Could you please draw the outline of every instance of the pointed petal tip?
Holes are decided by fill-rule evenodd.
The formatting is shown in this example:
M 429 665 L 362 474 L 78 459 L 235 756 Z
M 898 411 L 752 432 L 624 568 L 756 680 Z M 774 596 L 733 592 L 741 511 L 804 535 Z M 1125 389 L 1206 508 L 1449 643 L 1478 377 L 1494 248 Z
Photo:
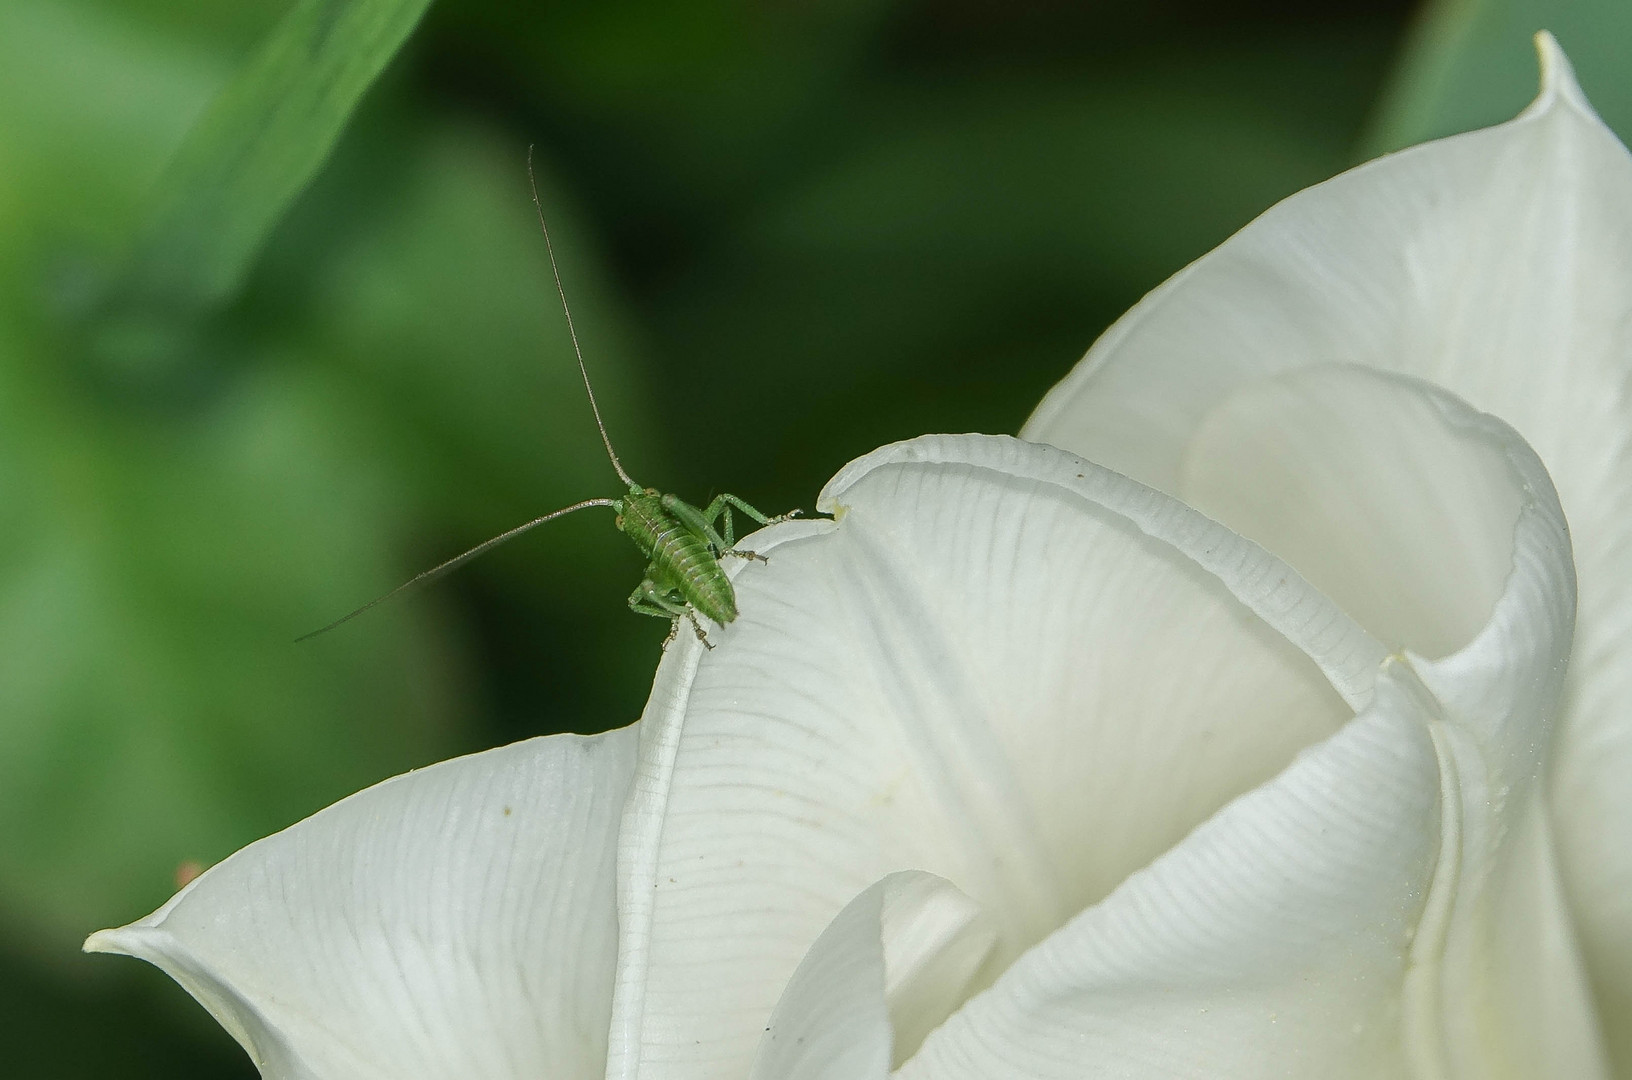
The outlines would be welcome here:
M 142 943 L 152 938 L 164 924 L 169 915 L 199 884 L 215 868 L 211 867 L 191 880 L 160 907 L 137 921 L 122 926 L 99 930 L 88 936 L 82 944 L 82 952 L 119 954 L 150 960 L 154 954 L 150 951 L 142 951 Z
M 86 938 L 81 947 L 84 953 L 96 953 L 138 956 L 136 938 L 139 929 L 136 925 L 122 927 L 105 929 L 93 933 Z
M 1537 97 L 1526 113 L 1543 111 L 1556 100 L 1562 100 L 1596 118 L 1596 113 L 1588 102 L 1577 81 L 1572 64 L 1551 31 L 1543 29 L 1538 31 L 1533 38 L 1540 66 L 1540 89 Z

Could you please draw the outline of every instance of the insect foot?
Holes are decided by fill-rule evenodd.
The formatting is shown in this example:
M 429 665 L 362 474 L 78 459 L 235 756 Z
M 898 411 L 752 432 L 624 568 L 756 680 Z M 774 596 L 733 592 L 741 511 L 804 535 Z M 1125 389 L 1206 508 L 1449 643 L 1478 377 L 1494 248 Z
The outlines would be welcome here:
M 709 639 L 705 630 L 694 612 L 688 612 L 688 617 L 692 625 L 698 640 L 703 644 L 705 648 L 711 651 L 716 647 Z

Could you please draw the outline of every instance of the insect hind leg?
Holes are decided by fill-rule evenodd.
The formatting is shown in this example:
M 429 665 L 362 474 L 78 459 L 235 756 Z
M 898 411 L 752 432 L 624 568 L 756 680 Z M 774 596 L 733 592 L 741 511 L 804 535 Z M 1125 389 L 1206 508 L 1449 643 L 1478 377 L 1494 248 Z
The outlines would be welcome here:
M 699 640 L 710 650 L 715 647 L 708 637 L 695 612 L 688 604 L 674 599 L 650 578 L 645 578 L 628 597 L 628 606 L 633 612 L 671 620 L 671 630 L 664 642 L 665 649 L 673 639 L 678 629 L 679 619 L 683 617 L 689 620 Z

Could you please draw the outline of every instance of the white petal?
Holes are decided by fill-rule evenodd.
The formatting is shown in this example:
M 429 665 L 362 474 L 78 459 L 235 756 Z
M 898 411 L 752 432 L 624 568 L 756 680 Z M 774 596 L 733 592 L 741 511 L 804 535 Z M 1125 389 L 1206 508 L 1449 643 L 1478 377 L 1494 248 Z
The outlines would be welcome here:
M 1562 900 L 1558 869 L 1552 857 L 1546 820 L 1546 773 L 1564 698 L 1576 613 L 1576 582 L 1565 518 L 1539 459 L 1491 417 L 1469 417 L 1463 428 L 1469 438 L 1494 441 L 1506 434 L 1507 459 L 1525 501 L 1513 532 L 1512 573 L 1486 627 L 1464 650 L 1439 661 L 1413 657 L 1413 665 L 1443 713 L 1434 731 L 1445 785 L 1459 792 L 1453 828 L 1448 828 L 1434 889 L 1417 935 L 1417 1005 L 1431 1015 L 1421 1025 L 1438 1036 L 1439 1064 L 1449 1076 L 1509 1075 L 1591 1077 L 1609 1075 L 1581 952 Z M 1432 966 L 1425 952 L 1438 943 Z
M 1449 655 L 1467 645 L 1485 625 L 1512 569 L 1513 537 L 1523 496 L 1506 453 L 1507 432 L 1480 438 L 1482 418 L 1422 381 L 1349 365 L 1326 365 L 1244 383 L 1203 421 L 1187 449 L 1180 476 L 1180 495 L 1191 504 L 1280 555 L 1385 644 L 1433 656 Z
M 745 1074 L 774 1003 L 817 935 L 864 888 L 894 870 L 918 868 L 948 879 L 982 906 L 998 936 L 993 963 L 1003 964 L 1179 839 L 1228 800 L 1278 773 L 1299 749 L 1328 735 L 1353 715 L 1344 698 L 1367 700 L 1383 649 L 1280 562 L 1176 501 L 1052 448 L 985 436 L 941 436 L 882 449 L 840 472 L 821 499 L 838 520 L 777 527 L 752 539 L 771 559 L 736 572 L 741 617 L 716 633 L 713 653 L 682 640 L 666 659 L 642 725 L 649 744 L 620 841 L 623 942 L 608 1075 L 678 1078 Z
M 925 1034 L 949 1014 L 965 993 L 996 940 L 976 904 L 944 879 L 916 871 L 902 871 L 880 880 L 848 904 L 821 934 L 797 968 L 762 1035 L 749 1080 L 884 1080 L 895 1059 L 915 1051 Z
M 213 867 L 146 920 L 91 936 L 86 949 L 139 956 L 163 968 L 209 1009 L 246 1049 L 266 1077 L 281 1080 L 537 1079 L 598 1077 L 603 1070 L 616 945 L 614 842 L 634 761 L 636 732 L 631 727 L 597 737 L 551 736 L 434 765 L 378 784 L 246 848 Z
M 1407 674 L 1384 677 L 1368 711 L 1266 786 L 1231 804 L 1175 849 L 1015 963 L 995 985 L 934 1032 L 900 1074 L 905 1078 L 1023 1077 L 1247 1077 L 1293 1075 L 1327 1078 L 1409 1076 L 1401 1041 L 1402 988 L 1410 957 L 1410 937 L 1433 874 L 1439 838 L 1439 774 L 1425 719 L 1428 703 Z
M 1500 448 L 1518 513 L 1507 534 L 1513 569 L 1488 621 L 1463 651 L 1438 662 L 1415 657 L 1390 662 L 1370 707 L 1338 734 L 1302 755 L 1281 777 L 1232 803 L 1170 852 L 1025 956 L 930 1037 L 901 1073 L 904 1078 L 1034 1077 L 1108 1077 L 1263 1076 L 1469 1078 L 1606 1076 L 1581 969 L 1544 845 L 1542 777 L 1570 645 L 1574 587 L 1564 522 L 1540 464 L 1510 431 L 1445 401 L 1460 437 Z
M 1551 798 L 1569 894 L 1621 1068 L 1632 1071 L 1632 648 L 1632 319 L 1632 158 L 1589 108 L 1555 42 L 1542 34 L 1543 88 L 1535 103 L 1514 122 L 1388 156 L 1287 199 L 1155 292 L 1113 327 L 1041 405 L 1022 434 L 1093 457 L 1163 490 L 1178 491 L 1181 461 L 1196 429 L 1244 381 L 1315 364 L 1356 363 L 1425 377 L 1514 425 L 1547 463 L 1574 532 L 1582 602 Z
M 820 936 L 793 975 L 765 1028 L 748 1080 L 885 1080 L 891 1067 L 892 1033 L 884 992 L 885 972 L 880 923 L 883 890 L 875 885 L 846 907 Z
M 1325 363 L 1360 363 L 1424 377 L 1514 424 L 1551 465 L 1549 450 L 1574 441 L 1587 462 L 1601 459 L 1607 448 L 1597 427 L 1616 418 L 1604 391 L 1623 375 L 1627 358 L 1624 317 L 1632 268 L 1624 253 L 1632 243 L 1632 167 L 1623 148 L 1582 103 L 1564 62 L 1549 46 L 1549 82 L 1533 107 L 1510 124 L 1420 146 L 1373 162 L 1288 198 L 1148 296 L 1105 334 L 1070 375 L 1050 392 L 1026 426 L 1024 436 L 1065 446 L 1164 490 L 1175 489 L 1182 456 L 1197 425 L 1244 379 Z
M 976 987 L 998 940 L 990 920 L 977 903 L 946 880 L 918 871 L 904 871 L 888 876 L 877 888 L 882 888 L 878 936 L 883 945 L 885 999 L 894 1036 L 893 1066 L 915 1053 L 926 1035 L 948 1017 Z

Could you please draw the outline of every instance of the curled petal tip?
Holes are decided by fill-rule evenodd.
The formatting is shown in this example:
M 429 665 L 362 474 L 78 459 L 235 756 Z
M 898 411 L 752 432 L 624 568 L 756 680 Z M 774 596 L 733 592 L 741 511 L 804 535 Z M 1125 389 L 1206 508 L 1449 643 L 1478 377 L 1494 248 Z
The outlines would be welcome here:
M 166 953 L 164 942 L 168 936 L 145 921 L 121 927 L 100 930 L 87 937 L 82 945 L 82 952 L 125 955 L 150 960 Z
M 1555 37 L 1547 30 L 1539 30 L 1533 38 L 1540 66 L 1540 92 L 1530 111 L 1543 108 L 1555 98 L 1562 98 L 1579 109 L 1596 116 L 1579 86 L 1572 65 Z
M 101 953 L 128 954 L 128 949 L 121 941 L 122 934 L 121 929 L 104 929 L 93 933 L 86 938 L 82 945 L 82 952 L 89 953 Z

